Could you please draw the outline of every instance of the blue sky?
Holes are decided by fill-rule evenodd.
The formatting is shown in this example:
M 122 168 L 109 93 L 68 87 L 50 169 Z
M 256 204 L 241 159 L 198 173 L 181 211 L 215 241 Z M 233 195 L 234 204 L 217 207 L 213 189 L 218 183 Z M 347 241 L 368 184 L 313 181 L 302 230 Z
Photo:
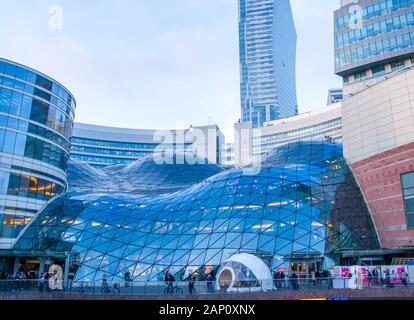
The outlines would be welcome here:
M 1 7 L 0 16 L 0 56 L 28 65 L 51 76 L 65 85 L 77 98 L 78 105 L 76 115 L 76 121 L 95 124 L 134 128 L 171 129 L 217 122 L 230 141 L 233 137 L 233 125 L 240 117 L 238 38 L 238 15 L 237 0 L 53 0 L 0 0 Z M 326 105 L 327 89 L 341 85 L 340 78 L 334 75 L 333 42 L 333 12 L 339 5 L 339 0 L 291 0 L 298 34 L 297 82 L 299 110 L 303 112 Z M 49 28 L 49 7 L 55 4 L 63 6 L 63 30 L 53 30 Z

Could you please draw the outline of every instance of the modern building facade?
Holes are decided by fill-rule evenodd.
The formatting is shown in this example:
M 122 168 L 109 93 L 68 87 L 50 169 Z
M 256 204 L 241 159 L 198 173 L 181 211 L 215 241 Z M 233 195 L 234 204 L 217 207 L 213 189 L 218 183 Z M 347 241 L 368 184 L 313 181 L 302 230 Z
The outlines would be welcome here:
M 296 47 L 297 37 L 289 0 L 239 0 L 239 28 L 240 50 L 241 84 L 241 122 L 252 122 L 254 128 L 261 128 L 264 123 L 271 121 L 296 115 L 298 112 L 296 90 Z
M 335 12 L 335 59 L 336 73 L 344 79 L 344 99 L 342 103 L 343 141 L 345 156 L 349 162 L 366 200 L 378 232 L 382 250 L 379 254 L 397 250 L 413 253 L 414 243 L 412 208 L 411 175 L 414 170 L 414 153 L 413 87 L 414 71 L 412 66 L 414 61 L 414 1 L 410 0 L 397 1 L 363 0 L 356 2 L 342 0 L 340 9 Z
M 327 105 L 329 106 L 337 103 L 342 101 L 343 99 L 343 89 L 341 88 L 339 89 L 330 89 L 328 92 Z
M 225 142 L 224 136 L 220 129 L 215 125 L 208 126 L 192 127 L 186 130 L 155 130 L 131 129 L 108 127 L 77 123 L 75 123 L 73 133 L 71 151 L 71 158 L 83 161 L 97 168 L 101 168 L 106 166 L 131 163 L 138 159 L 142 159 L 160 152 L 191 152 L 214 164 L 219 164 L 221 161 L 223 146 Z
M 178 279 L 185 279 L 189 274 L 197 273 L 201 279 L 240 254 L 250 254 L 267 266 L 269 273 L 284 268 L 306 275 L 313 270 L 320 270 L 341 262 L 341 250 L 374 250 L 380 248 L 369 211 L 342 153 L 342 147 L 336 143 L 320 142 L 298 142 L 283 146 L 271 153 L 263 160 L 260 172 L 254 175 L 245 175 L 242 169 L 224 170 L 216 165 L 208 164 L 200 165 L 195 172 L 191 164 L 157 166 L 150 158 L 132 171 L 130 165 L 108 168 L 108 179 L 122 175 L 130 182 L 139 176 L 144 185 L 166 184 L 172 188 L 151 197 L 145 196 L 139 191 L 125 191 L 121 185 L 114 184 L 114 189 L 103 192 L 80 192 L 74 187 L 67 195 L 57 199 L 43 210 L 42 214 L 33 222 L 15 246 L 15 250 L 34 252 L 68 252 L 76 262 L 74 270 L 74 282 L 101 281 L 105 274 L 109 281 L 122 281 L 128 271 L 134 281 L 163 281 L 167 269 Z M 102 170 L 98 169 L 86 178 L 92 183 L 102 177 Z M 80 168 L 71 168 L 75 173 Z
M 359 183 L 364 194 L 375 223 L 383 249 L 401 249 L 412 250 L 414 246 L 414 195 L 413 183 L 414 173 L 414 68 L 412 67 L 402 72 L 398 73 L 390 77 L 358 92 L 343 101 L 343 138 L 344 152 Z
M 66 172 L 70 148 L 70 137 L 72 132 L 76 103 L 71 93 L 59 83 L 42 73 L 16 63 L 0 58 L 0 249 L 10 249 L 23 229 L 46 203 L 55 196 L 64 193 L 68 188 L 67 176 Z
M 249 165 L 252 160 L 265 154 L 283 145 L 299 141 L 329 141 L 341 143 L 342 139 L 342 123 L 341 104 L 338 103 L 333 105 L 309 112 L 293 117 L 270 122 L 261 129 L 254 129 L 251 123 L 239 123 L 235 124 L 235 163 L 238 165 Z
M 413 64 L 414 58 L 414 0 L 362 0 L 358 1 L 340 0 L 341 7 L 335 13 L 335 73 L 344 78 L 344 95 L 348 96 L 389 76 Z

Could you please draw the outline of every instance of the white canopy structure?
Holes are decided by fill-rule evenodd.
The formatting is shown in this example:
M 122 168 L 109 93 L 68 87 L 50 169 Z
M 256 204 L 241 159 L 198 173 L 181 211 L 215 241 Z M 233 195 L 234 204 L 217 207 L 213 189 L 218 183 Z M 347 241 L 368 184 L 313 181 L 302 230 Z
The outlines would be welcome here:
M 241 253 L 233 256 L 224 262 L 220 269 L 217 276 L 217 282 L 216 284 L 219 289 L 223 289 L 229 292 L 239 292 L 268 291 L 274 289 L 273 281 L 271 272 L 268 266 L 258 257 L 254 255 L 245 253 Z

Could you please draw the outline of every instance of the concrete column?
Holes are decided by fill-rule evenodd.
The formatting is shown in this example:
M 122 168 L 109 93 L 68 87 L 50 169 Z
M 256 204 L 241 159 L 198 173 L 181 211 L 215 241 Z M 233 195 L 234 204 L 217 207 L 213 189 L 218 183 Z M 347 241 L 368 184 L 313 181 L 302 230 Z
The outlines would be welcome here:
M 68 286 L 68 280 L 69 268 L 70 264 L 71 256 L 70 254 L 67 254 L 66 257 L 64 271 L 64 287 L 67 288 Z
M 42 257 L 40 260 L 39 271 L 39 280 L 41 276 L 45 271 L 45 261 Z
M 13 273 L 16 274 L 19 270 L 20 262 L 20 258 L 16 257 L 14 261 Z

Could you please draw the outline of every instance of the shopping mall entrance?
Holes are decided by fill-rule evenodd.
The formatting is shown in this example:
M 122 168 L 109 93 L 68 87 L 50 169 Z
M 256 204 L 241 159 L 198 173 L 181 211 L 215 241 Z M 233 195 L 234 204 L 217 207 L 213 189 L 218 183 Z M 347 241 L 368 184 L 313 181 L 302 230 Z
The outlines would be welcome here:
M 317 273 L 323 271 L 323 265 L 324 259 L 319 255 L 306 255 L 296 254 L 289 257 L 290 264 L 289 265 L 289 274 L 292 274 L 294 272 L 302 279 L 310 278 L 311 274 L 313 271 Z
M 25 251 L 4 250 L 0 252 L 0 266 L 2 267 L 0 275 L 3 280 L 9 275 L 15 275 L 20 272 L 24 273 L 27 279 L 39 279 L 40 275 L 49 271 L 50 266 L 59 266 L 63 270 L 65 282 L 73 279 L 79 266 L 77 254 L 68 252 L 62 253 L 31 252 Z

